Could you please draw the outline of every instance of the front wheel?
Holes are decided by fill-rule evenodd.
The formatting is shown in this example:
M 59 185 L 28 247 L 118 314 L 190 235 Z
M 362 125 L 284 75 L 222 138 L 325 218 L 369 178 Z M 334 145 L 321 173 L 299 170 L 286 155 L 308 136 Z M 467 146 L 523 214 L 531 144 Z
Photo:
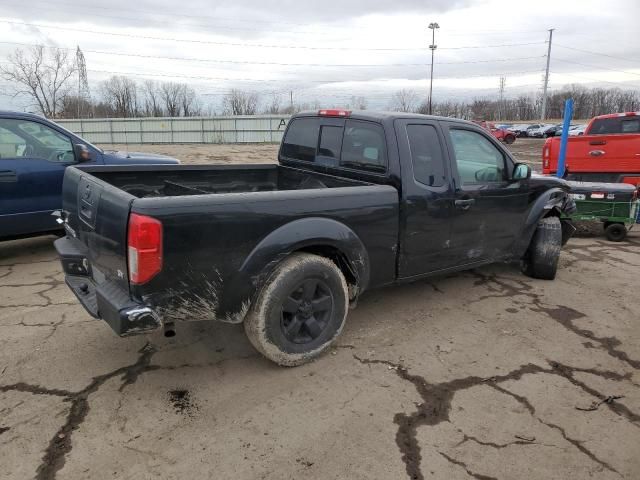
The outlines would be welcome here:
M 559 217 L 548 217 L 543 219 L 539 222 L 528 250 L 523 260 L 523 272 L 527 275 L 537 279 L 553 280 L 556 276 L 558 263 L 560 255 L 562 243 L 562 229 Z
M 268 359 L 282 366 L 297 366 L 315 359 L 328 349 L 341 332 L 345 322 L 348 309 L 348 290 L 344 276 L 335 263 L 326 258 L 306 253 L 296 253 L 284 260 L 271 275 L 259 294 L 256 302 L 244 323 L 246 334 L 253 346 Z
M 514 143 L 515 141 L 515 136 L 507 135 L 509 136 L 505 137 L 505 143 L 508 145 L 510 145 Z

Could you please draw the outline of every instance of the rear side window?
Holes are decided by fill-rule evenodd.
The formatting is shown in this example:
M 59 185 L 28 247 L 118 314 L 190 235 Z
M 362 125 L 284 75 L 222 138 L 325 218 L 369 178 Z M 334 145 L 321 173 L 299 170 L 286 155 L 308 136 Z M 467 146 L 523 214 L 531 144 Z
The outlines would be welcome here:
M 407 132 L 411 154 L 414 174 L 414 178 L 419 182 L 428 186 L 438 187 L 445 184 L 445 177 L 444 164 L 442 150 L 435 127 L 428 125 L 407 125 Z
M 315 161 L 316 152 L 320 127 L 320 120 L 316 118 L 298 118 L 293 121 L 288 129 L 282 145 L 282 155 L 287 158 L 312 162 Z
M 625 134 L 628 133 L 640 133 L 640 119 L 630 119 L 628 120 L 623 120 L 622 122 L 621 129 L 621 133 Z
M 384 132 L 381 126 L 377 124 L 363 121 L 353 120 L 347 120 L 345 124 L 344 135 L 342 145 L 342 152 L 340 165 L 343 167 L 382 173 L 386 172 L 387 162 Z
M 619 134 L 640 133 L 640 118 L 633 118 L 617 117 L 615 118 L 595 119 L 589 134 L 597 135 L 614 134 Z

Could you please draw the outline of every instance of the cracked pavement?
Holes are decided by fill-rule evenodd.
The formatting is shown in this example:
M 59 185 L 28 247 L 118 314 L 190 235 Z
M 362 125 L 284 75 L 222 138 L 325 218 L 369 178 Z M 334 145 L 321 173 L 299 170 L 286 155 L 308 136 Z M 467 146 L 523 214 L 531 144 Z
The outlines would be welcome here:
M 293 369 L 277 368 L 254 352 L 239 326 L 207 323 L 178 324 L 178 336 L 172 340 L 156 335 L 124 339 L 116 337 L 104 323 L 90 318 L 67 289 L 49 237 L 0 243 L 0 479 L 166 478 L 319 479 L 640 479 L 640 333 L 635 285 L 640 259 L 640 234 L 632 232 L 628 242 L 613 244 L 593 235 L 572 240 L 562 255 L 559 276 L 553 283 L 525 278 L 512 266 L 500 265 L 367 293 L 352 312 L 338 346 L 313 364 Z

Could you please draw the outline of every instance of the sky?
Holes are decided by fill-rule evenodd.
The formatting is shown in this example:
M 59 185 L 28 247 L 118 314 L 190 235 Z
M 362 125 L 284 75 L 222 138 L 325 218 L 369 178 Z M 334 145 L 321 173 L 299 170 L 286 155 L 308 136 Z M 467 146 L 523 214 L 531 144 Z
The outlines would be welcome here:
M 233 88 L 259 93 L 264 104 L 276 98 L 284 105 L 292 96 L 297 104 L 318 101 L 327 107 L 348 104 L 352 96 L 365 96 L 371 109 L 389 107 L 393 93 L 401 89 L 414 90 L 420 99 L 428 97 L 432 39 L 428 24 L 437 22 L 433 88 L 434 101 L 498 97 L 500 76 L 506 77 L 505 97 L 509 98 L 525 92 L 536 93 L 542 90 L 549 31 L 553 27 L 550 86 L 551 91 L 572 83 L 594 86 L 640 89 L 640 39 L 637 22 L 640 17 L 639 0 L 555 0 L 511 1 L 499 0 L 216 0 L 184 0 L 180 2 L 164 0 L 109 0 L 0 0 L 0 64 L 13 50 L 39 44 L 75 51 L 77 45 L 84 51 L 92 95 L 99 96 L 99 83 L 114 74 L 124 74 L 140 82 L 147 79 L 190 83 L 206 103 L 218 111 L 224 94 Z M 12 98 L 9 86 L 0 82 L 0 108 L 26 109 L 24 99 Z

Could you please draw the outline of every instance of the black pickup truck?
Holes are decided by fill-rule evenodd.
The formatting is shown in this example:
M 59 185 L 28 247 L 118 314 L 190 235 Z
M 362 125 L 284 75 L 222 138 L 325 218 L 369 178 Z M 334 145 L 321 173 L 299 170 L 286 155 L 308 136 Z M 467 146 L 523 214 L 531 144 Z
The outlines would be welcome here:
M 65 174 L 61 218 L 68 236 L 55 241 L 68 284 L 91 315 L 105 320 L 121 337 L 163 329 L 171 336 L 175 322 L 209 320 L 242 323 L 252 344 L 268 358 L 281 365 L 296 366 L 319 355 L 331 345 L 344 326 L 348 308 L 366 290 L 501 261 L 521 261 L 524 272 L 536 278 L 554 279 L 561 248 L 575 229 L 560 217 L 576 208 L 562 179 L 533 175 L 528 165 L 516 163 L 507 150 L 487 132 L 471 122 L 410 114 L 323 110 L 294 116 L 287 127 L 276 165 L 188 165 L 68 168 Z

